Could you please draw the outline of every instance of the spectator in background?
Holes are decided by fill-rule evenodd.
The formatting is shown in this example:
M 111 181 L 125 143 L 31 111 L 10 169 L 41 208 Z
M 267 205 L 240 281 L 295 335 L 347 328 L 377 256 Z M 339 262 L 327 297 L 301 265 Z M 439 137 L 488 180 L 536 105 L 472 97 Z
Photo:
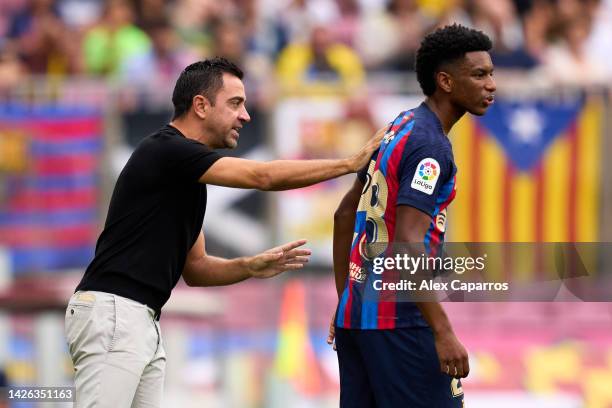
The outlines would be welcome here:
M 333 37 L 328 25 L 319 22 L 312 26 L 309 42 L 289 44 L 280 54 L 278 60 L 277 71 L 283 91 L 294 94 L 316 94 L 349 93 L 355 90 L 364 83 L 365 76 L 363 67 L 359 57 L 352 49 L 336 41 Z
M 245 66 L 242 63 L 245 51 L 245 41 L 244 28 L 237 19 L 231 18 L 223 18 L 215 20 L 211 25 L 212 43 L 211 54 L 217 56 L 223 57 L 238 65 Z
M 333 33 L 336 40 L 350 47 L 355 47 L 355 39 L 362 21 L 362 17 L 360 7 L 358 0 L 336 0 L 338 10 L 339 14 L 337 19 L 332 26 Z
M 133 0 L 134 11 L 135 15 L 134 21 L 137 26 L 143 28 L 154 25 L 158 22 L 167 18 L 168 12 L 168 3 L 164 0 Z
M 59 17 L 54 0 L 32 0 L 26 8 L 12 18 L 7 35 L 9 41 L 18 52 L 29 72 L 36 74 L 49 74 L 60 75 L 80 72 L 79 54 L 73 39 L 67 27 Z
M 555 6 L 551 0 L 532 0 L 528 8 L 523 14 L 523 26 L 524 44 L 525 48 L 530 55 L 535 56 L 540 60 L 545 51 L 548 46 L 548 37 L 555 14 Z
M 587 2 L 589 15 L 592 17 L 592 27 L 590 35 L 585 45 L 588 56 L 606 70 L 606 76 L 608 80 L 612 79 L 612 66 L 609 61 L 612 61 L 612 0 L 589 0 Z
M 8 44 L 4 44 L 4 46 L 0 46 L 0 96 L 4 96 L 10 88 L 21 81 L 24 77 L 26 72 L 25 68 L 19 59 L 16 50 Z
M 189 65 L 202 57 L 182 46 L 173 28 L 165 17 L 155 21 L 149 21 L 142 27 L 151 40 L 151 46 L 146 52 L 140 53 L 127 57 L 121 67 L 121 77 L 130 83 L 151 86 L 158 84 L 165 84 L 173 82 L 179 75 L 185 66 Z
M 491 56 L 496 68 L 501 69 L 507 68 L 514 69 L 530 69 L 534 67 L 538 64 L 537 58 L 528 51 L 524 46 L 523 25 L 521 20 L 518 15 L 515 3 L 510 0 L 498 0 L 494 2 L 483 0 L 474 0 L 471 8 L 474 25 L 489 35 L 493 41 L 493 48 L 491 52 Z
M 606 74 L 605 67 L 592 58 L 586 51 L 586 42 L 591 30 L 591 18 L 585 10 L 580 10 L 574 16 L 566 15 L 560 29 L 560 39 L 547 50 L 544 57 L 543 77 L 555 84 L 585 86 L 602 84 L 608 79 Z
M 391 0 L 388 4 L 387 8 L 389 23 L 393 28 L 395 35 L 393 39 L 393 52 L 383 66 L 388 69 L 396 71 L 407 72 L 412 72 L 414 69 L 415 56 L 421 40 L 424 34 L 429 28 L 435 24 L 435 20 L 428 17 L 422 13 L 416 0 Z
M 178 0 L 175 4 L 172 13 L 172 24 L 177 32 L 182 43 L 194 53 L 209 55 L 212 45 L 212 40 L 210 32 L 207 28 L 211 25 L 212 21 L 220 16 L 221 3 L 214 0 Z
M 249 66 L 249 71 L 245 73 L 244 81 L 247 85 L 248 99 L 255 105 L 261 107 L 269 107 L 274 103 L 276 96 L 276 88 L 271 73 L 273 69 L 269 57 L 263 54 L 247 48 L 250 39 L 246 33 L 250 28 L 241 24 L 242 20 L 236 17 L 228 17 L 216 20 L 211 26 L 212 40 L 211 55 L 225 58 L 230 61 L 240 66 Z
M 86 69 L 88 73 L 100 75 L 117 74 L 127 59 L 150 52 L 151 48 L 151 43 L 147 34 L 134 25 L 134 15 L 131 6 L 123 0 L 107 0 L 101 22 L 86 33 L 83 44 L 83 49 Z

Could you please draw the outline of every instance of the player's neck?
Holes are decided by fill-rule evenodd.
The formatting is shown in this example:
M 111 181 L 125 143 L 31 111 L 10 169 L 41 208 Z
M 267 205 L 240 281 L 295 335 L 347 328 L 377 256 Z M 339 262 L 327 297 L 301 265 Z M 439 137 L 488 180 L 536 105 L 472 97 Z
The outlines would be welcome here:
M 438 98 L 434 95 L 426 97 L 425 102 L 432 112 L 436 115 L 440 122 L 444 133 L 448 135 L 453 126 L 463 115 L 465 111 L 458 112 L 448 99 L 444 98 Z

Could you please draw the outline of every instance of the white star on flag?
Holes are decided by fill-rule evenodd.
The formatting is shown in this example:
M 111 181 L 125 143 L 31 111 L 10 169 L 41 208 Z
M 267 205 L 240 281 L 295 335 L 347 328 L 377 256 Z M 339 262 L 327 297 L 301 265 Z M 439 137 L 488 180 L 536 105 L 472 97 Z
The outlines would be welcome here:
M 523 144 L 531 145 L 536 144 L 540 141 L 542 131 L 544 127 L 544 119 L 540 113 L 534 108 L 518 108 L 510 115 L 509 126 L 513 138 Z

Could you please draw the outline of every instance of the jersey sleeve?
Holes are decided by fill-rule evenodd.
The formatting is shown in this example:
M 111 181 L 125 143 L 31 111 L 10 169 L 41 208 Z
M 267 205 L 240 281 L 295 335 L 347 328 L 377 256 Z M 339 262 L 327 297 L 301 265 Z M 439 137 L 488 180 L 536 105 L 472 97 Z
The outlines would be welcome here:
M 452 163 L 444 148 L 428 142 L 426 138 L 415 137 L 411 142 L 406 145 L 398 174 L 399 186 L 397 205 L 407 205 L 418 209 L 433 217 L 440 188 L 451 175 L 452 171 Z
M 169 175 L 178 180 L 197 181 L 213 164 L 223 156 L 199 142 L 187 139 L 178 139 L 171 142 L 164 146 L 164 155 L 167 159 Z

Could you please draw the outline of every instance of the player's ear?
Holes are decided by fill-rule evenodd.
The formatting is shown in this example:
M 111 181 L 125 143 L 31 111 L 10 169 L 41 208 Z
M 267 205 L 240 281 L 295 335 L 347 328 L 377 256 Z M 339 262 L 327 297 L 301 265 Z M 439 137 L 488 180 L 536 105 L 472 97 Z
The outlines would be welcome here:
M 205 119 L 211 107 L 210 103 L 208 99 L 202 95 L 194 95 L 192 102 L 194 111 L 197 116 L 202 119 Z
M 443 71 L 438 71 L 435 76 L 436 82 L 443 92 L 448 93 L 452 92 L 453 82 L 452 76 L 448 73 Z

